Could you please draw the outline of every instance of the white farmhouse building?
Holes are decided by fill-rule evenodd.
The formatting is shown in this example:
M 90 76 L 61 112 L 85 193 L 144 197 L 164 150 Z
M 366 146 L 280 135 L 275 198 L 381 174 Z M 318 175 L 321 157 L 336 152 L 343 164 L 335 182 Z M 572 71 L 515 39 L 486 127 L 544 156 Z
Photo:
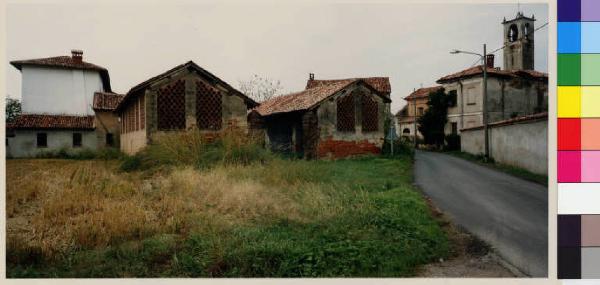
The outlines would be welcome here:
M 71 152 L 76 152 L 83 149 L 96 149 L 100 147 L 118 147 L 119 122 L 114 110 L 123 96 L 112 92 L 108 70 L 103 67 L 83 61 L 83 51 L 73 50 L 71 56 L 64 56 L 36 59 L 11 61 L 10 63 L 22 73 L 22 114 L 7 125 L 7 157 L 28 157 L 60 150 Z

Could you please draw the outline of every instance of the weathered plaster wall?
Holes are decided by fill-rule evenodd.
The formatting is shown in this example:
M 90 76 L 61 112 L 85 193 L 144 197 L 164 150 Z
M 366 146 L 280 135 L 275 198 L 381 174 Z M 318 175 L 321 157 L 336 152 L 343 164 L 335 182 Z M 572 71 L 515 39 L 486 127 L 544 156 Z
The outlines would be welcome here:
M 49 68 L 30 66 L 23 66 L 22 71 L 22 113 L 49 114 L 90 115 L 94 114 L 92 108 L 94 92 L 99 91 L 104 91 L 100 75 L 97 71 L 89 71 L 70 69 Z
M 109 133 L 113 134 L 113 139 L 114 143 L 113 147 L 119 148 L 120 136 L 120 124 L 118 116 L 116 113 L 107 111 L 96 111 L 95 121 L 97 140 L 97 148 L 107 147 L 106 142 L 106 134 Z
M 147 145 L 146 129 L 121 134 L 120 148 L 122 152 L 130 155 L 134 154 L 139 151 Z
M 376 95 L 369 89 L 362 85 L 352 85 L 344 91 L 339 92 L 319 105 L 316 111 L 319 128 L 319 139 L 317 151 L 317 157 L 330 157 L 335 158 L 361 154 L 374 153 L 379 153 L 384 140 L 384 122 L 387 115 L 387 105 L 381 97 Z M 342 96 L 352 93 L 357 94 L 370 94 L 371 98 L 377 102 L 378 106 L 378 131 L 372 132 L 364 132 L 362 129 L 362 118 L 360 96 L 355 96 L 355 132 L 342 132 L 337 130 L 337 107 L 336 100 Z
M 96 134 L 93 130 L 80 131 L 72 130 L 14 130 L 15 137 L 8 137 L 8 146 L 6 146 L 7 157 L 12 157 L 16 158 L 23 157 L 33 157 L 43 152 L 53 152 L 65 149 L 70 152 L 77 152 L 86 149 L 96 149 L 97 145 Z M 47 133 L 47 147 L 37 148 L 37 133 Z M 73 133 L 82 133 L 82 147 L 73 147 Z
M 488 122 L 490 123 L 519 116 L 528 115 L 541 112 L 546 111 L 548 107 L 547 83 L 533 80 L 528 80 L 519 78 L 515 79 L 506 79 L 494 77 L 488 77 L 488 99 L 487 104 L 488 114 Z M 451 123 L 457 123 L 459 134 L 461 129 L 479 126 L 483 124 L 483 96 L 482 92 L 483 88 L 483 82 L 482 77 L 476 77 L 443 85 L 447 94 L 452 90 L 457 90 L 457 106 L 448 108 L 448 122 L 445 128 L 445 133 L 450 134 L 452 130 Z
M 535 173 L 543 174 L 547 174 L 548 161 L 547 152 L 547 120 L 536 121 L 496 127 L 491 127 L 489 130 L 490 137 L 489 141 L 490 155 L 495 161 L 505 164 L 523 168 Z M 464 130 L 461 134 L 461 151 L 477 155 L 484 153 L 484 140 L 483 129 L 477 129 L 475 130 Z

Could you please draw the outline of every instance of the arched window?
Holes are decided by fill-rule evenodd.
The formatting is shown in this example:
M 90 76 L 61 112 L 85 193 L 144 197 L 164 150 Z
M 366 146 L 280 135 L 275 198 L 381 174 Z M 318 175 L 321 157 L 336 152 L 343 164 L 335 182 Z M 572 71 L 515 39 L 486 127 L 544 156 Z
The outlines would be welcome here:
M 403 134 L 410 134 L 410 129 L 406 128 L 404 129 L 403 130 Z
M 509 28 L 508 35 L 507 33 L 508 40 L 509 42 L 513 42 L 517 40 L 518 38 L 518 29 L 516 25 L 514 24 L 512 24 Z
M 529 23 L 525 23 L 524 27 L 523 28 L 523 34 L 525 38 L 529 38 L 529 35 L 531 31 L 530 32 L 530 28 L 531 28 Z

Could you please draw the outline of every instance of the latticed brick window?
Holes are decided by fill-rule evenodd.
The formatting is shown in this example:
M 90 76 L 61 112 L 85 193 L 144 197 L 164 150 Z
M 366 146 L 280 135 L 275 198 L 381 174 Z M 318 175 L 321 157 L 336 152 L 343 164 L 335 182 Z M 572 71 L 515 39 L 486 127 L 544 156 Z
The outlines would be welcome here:
M 134 129 L 135 131 L 139 130 L 139 97 L 135 100 L 134 109 Z
M 145 95 L 143 95 L 139 97 L 140 105 L 140 129 L 144 129 L 145 127 L 145 118 L 146 120 L 145 113 Z
M 361 122 L 363 132 L 373 132 L 378 131 L 378 103 L 374 100 L 370 96 L 365 94 L 365 95 L 361 96 L 361 104 L 362 124 Z
M 160 89 L 157 93 L 157 122 L 159 130 L 185 129 L 185 83 L 182 79 L 172 84 Z
M 337 131 L 344 131 L 351 132 L 355 131 L 355 113 L 354 96 L 351 94 L 344 96 L 337 99 Z
M 217 89 L 201 81 L 196 81 L 196 115 L 197 125 L 200 129 L 209 130 L 219 130 L 222 126 L 222 95 Z

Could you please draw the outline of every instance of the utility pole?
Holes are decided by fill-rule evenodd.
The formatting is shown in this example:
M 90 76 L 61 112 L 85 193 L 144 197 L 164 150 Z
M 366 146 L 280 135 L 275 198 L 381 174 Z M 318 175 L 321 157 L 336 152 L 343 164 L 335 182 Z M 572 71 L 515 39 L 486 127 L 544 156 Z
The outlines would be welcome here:
M 483 92 L 482 114 L 482 118 L 484 129 L 484 160 L 487 162 L 489 158 L 489 138 L 488 121 L 487 114 L 488 116 L 487 105 L 487 63 L 488 65 L 487 55 L 486 44 L 483 44 L 483 55 L 476 53 L 467 51 L 455 50 L 450 51 L 451 54 L 459 54 L 459 53 L 475 55 L 480 57 L 482 61 L 483 65 L 482 64 L 483 72 Z
M 484 137 L 485 135 L 484 142 L 485 153 L 484 160 L 487 162 L 489 158 L 489 140 L 487 110 L 487 64 L 488 66 L 487 57 L 486 44 L 483 44 L 483 102 L 482 106 L 483 110 L 482 111 L 484 130 Z

